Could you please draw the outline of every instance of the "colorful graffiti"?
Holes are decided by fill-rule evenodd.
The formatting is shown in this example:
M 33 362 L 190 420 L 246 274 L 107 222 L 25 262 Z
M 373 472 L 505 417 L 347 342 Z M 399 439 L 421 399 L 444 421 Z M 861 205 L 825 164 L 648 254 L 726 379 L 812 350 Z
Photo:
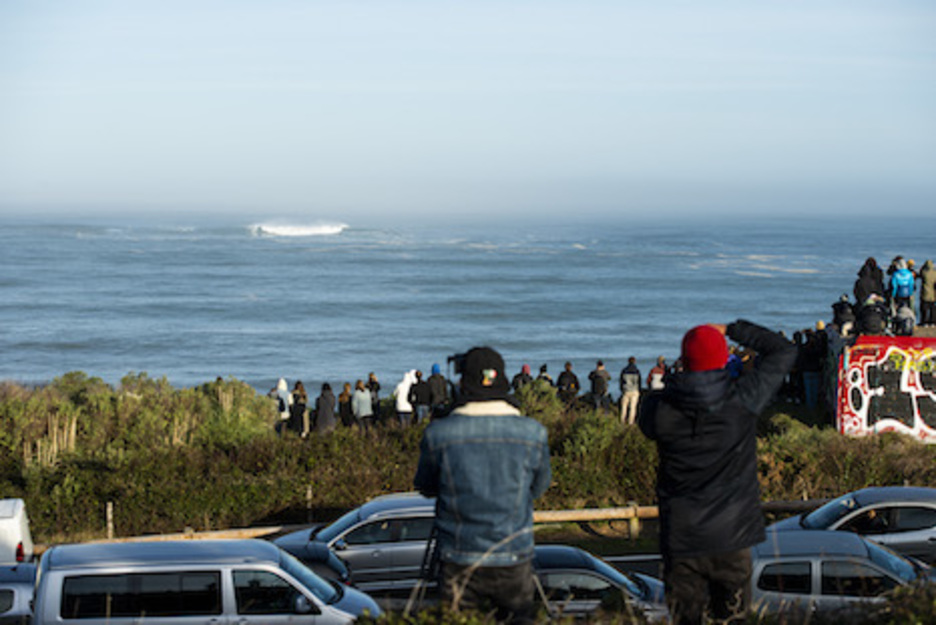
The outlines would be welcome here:
M 936 443 L 936 339 L 914 337 L 860 336 L 853 346 L 844 348 L 839 364 L 836 422 L 840 433 L 858 436 L 882 432 L 899 432 L 912 435 L 928 443 Z

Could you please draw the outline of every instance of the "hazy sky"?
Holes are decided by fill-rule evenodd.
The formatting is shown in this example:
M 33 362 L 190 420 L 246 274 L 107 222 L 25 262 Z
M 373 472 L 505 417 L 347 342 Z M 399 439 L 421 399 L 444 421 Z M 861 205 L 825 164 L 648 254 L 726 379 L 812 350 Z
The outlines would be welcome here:
M 0 216 L 30 211 L 201 211 L 353 221 L 370 213 L 474 212 L 662 215 L 679 211 L 814 211 L 869 210 L 931 212 L 936 209 L 936 6 L 931 0 L 646 1 L 358 1 L 270 0 L 180 1 L 4 0 L 0 5 Z

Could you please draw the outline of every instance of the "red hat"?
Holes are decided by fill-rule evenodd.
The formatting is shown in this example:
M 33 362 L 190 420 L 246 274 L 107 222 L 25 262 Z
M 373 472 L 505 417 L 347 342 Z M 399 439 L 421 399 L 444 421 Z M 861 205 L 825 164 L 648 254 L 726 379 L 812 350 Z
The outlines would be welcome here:
M 701 325 L 692 329 L 685 334 L 682 343 L 682 359 L 685 369 L 689 371 L 702 371 L 722 369 L 726 365 L 728 357 L 728 348 L 724 335 L 717 329 L 710 325 Z

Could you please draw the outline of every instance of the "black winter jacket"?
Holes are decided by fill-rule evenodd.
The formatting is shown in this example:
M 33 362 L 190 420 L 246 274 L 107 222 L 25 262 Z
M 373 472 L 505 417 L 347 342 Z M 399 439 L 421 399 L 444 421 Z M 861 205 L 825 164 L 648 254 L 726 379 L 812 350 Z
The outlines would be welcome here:
M 740 319 L 727 327 L 727 337 L 758 352 L 756 367 L 733 380 L 726 370 L 678 373 L 670 379 L 665 389 L 649 394 L 641 404 L 638 420 L 641 431 L 657 443 L 659 455 L 657 494 L 660 510 L 660 546 L 664 556 L 692 557 L 742 549 L 762 541 L 765 537 L 757 473 L 756 440 L 756 418 L 773 397 L 796 360 L 797 348 L 777 333 Z

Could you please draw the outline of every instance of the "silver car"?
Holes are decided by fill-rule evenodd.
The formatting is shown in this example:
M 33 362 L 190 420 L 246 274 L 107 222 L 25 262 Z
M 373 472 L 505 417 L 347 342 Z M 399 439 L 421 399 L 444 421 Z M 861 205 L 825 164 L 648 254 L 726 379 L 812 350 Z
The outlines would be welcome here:
M 30 623 L 32 610 L 30 605 L 33 595 L 36 573 L 36 565 L 31 563 L 9 564 L 0 566 L 0 625 L 24 625 Z
M 813 613 L 834 614 L 845 620 L 850 612 L 866 610 L 870 605 L 883 603 L 888 592 L 902 585 L 933 581 L 933 571 L 928 565 L 907 559 L 886 548 L 853 533 L 805 530 L 796 532 L 767 532 L 767 540 L 753 547 L 752 606 L 755 611 L 770 614 L 808 614 Z
M 403 493 L 378 497 L 349 512 L 329 525 L 302 530 L 285 535 L 273 541 L 278 546 L 302 559 L 310 542 L 325 545 L 347 563 L 354 586 L 365 591 L 379 590 L 383 593 L 390 593 L 395 587 L 406 593 L 419 581 L 427 544 L 433 528 L 435 511 L 434 500 L 415 493 Z
M 820 530 L 835 530 L 857 533 L 902 554 L 914 557 L 928 563 L 936 562 L 936 488 L 887 486 L 866 488 L 842 495 L 807 514 L 788 518 L 771 525 L 768 529 L 777 531 Z

